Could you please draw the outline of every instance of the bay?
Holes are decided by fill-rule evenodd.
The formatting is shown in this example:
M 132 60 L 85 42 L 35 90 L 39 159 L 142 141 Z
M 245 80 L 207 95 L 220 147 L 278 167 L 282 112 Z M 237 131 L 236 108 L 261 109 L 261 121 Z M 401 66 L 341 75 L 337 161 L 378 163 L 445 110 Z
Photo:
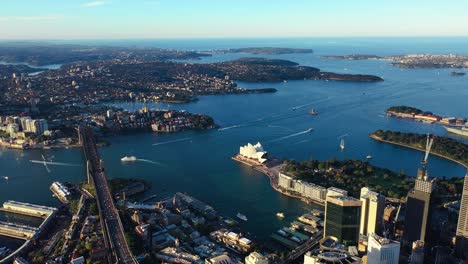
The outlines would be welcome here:
M 202 96 L 199 101 L 187 104 L 147 103 L 150 108 L 184 110 L 211 115 L 223 130 L 196 131 L 159 135 L 151 133 L 110 137 L 111 146 L 99 148 L 109 177 L 141 178 L 151 182 L 152 188 L 147 195 L 155 194 L 162 198 L 179 191 L 188 193 L 212 205 L 223 214 L 233 217 L 240 212 L 248 217 L 249 221 L 242 224 L 244 229 L 264 240 L 272 232 L 313 207 L 275 192 L 270 186 L 267 177 L 231 160 L 243 144 L 261 142 L 272 156 L 299 160 L 312 159 L 364 159 L 368 154 L 373 156 L 371 163 L 377 166 L 386 167 L 397 172 L 403 170 L 410 175 L 415 175 L 423 153 L 416 151 L 378 143 L 369 138 L 368 134 L 377 129 L 388 129 L 411 132 L 445 135 L 445 130 L 440 126 L 386 118 L 383 111 L 393 105 L 409 105 L 443 115 L 464 117 L 468 115 L 464 98 L 468 98 L 467 77 L 453 77 L 449 75 L 451 69 L 400 69 L 389 65 L 387 61 L 370 60 L 364 61 L 347 61 L 320 59 L 320 55 L 334 55 L 360 53 L 383 55 L 426 52 L 437 53 L 455 52 L 468 55 L 468 38 L 442 39 L 324 39 L 307 39 L 209 40 L 176 40 L 140 42 L 136 41 L 124 42 L 130 44 L 141 43 L 166 47 L 192 49 L 211 49 L 252 46 L 276 46 L 314 48 L 314 54 L 269 55 L 264 57 L 285 59 L 335 72 L 373 74 L 383 77 L 386 81 L 377 83 L 360 83 L 313 81 L 290 81 L 286 83 L 239 83 L 240 87 L 251 88 L 276 87 L 278 93 L 242 95 Z M 77 164 L 84 164 L 80 149 L 39 150 L 23 151 L 1 149 L 0 154 L 0 176 L 10 176 L 9 182 L 0 180 L 0 202 L 10 199 L 47 205 L 58 206 L 58 202 L 52 197 L 48 188 L 54 180 L 76 182 L 85 180 L 85 167 L 51 166 L 51 174 L 41 165 L 28 161 L 40 159 L 42 154 L 54 161 Z M 465 173 L 464 167 L 431 155 L 429 162 L 429 174 L 435 177 L 462 177 Z M 220 54 L 194 62 L 213 62 L 234 59 L 252 55 L 242 54 Z M 147 160 L 129 164 L 122 164 L 119 158 L 131 155 Z M 129 110 L 141 109 L 143 103 L 114 103 Z M 342 152 L 339 148 L 339 137 L 345 137 L 346 149 Z M 286 220 L 280 221 L 274 216 L 278 212 L 285 212 Z M 320 115 L 314 116 L 307 113 L 313 107 Z M 299 133 L 313 127 L 313 133 Z

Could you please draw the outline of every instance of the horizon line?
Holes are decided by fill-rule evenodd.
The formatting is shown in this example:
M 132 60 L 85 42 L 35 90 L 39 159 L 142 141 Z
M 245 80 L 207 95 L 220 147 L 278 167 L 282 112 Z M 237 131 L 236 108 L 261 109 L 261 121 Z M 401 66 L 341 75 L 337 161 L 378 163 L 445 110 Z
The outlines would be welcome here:
M 260 36 L 256 37 L 248 36 L 241 36 L 219 37 L 184 37 L 126 37 L 120 38 L 116 37 L 102 38 L 93 38 L 89 37 L 79 38 L 24 38 L 0 38 L 0 42 L 7 41 L 25 41 L 29 42 L 34 41 L 59 41 L 92 40 L 173 40 L 196 39 L 200 40 L 217 39 L 217 40 L 224 39 L 316 39 L 339 38 L 377 38 L 422 38 L 468 38 L 468 35 L 423 35 L 417 36 L 399 35 L 395 35 L 369 36 L 364 35 L 360 36 Z

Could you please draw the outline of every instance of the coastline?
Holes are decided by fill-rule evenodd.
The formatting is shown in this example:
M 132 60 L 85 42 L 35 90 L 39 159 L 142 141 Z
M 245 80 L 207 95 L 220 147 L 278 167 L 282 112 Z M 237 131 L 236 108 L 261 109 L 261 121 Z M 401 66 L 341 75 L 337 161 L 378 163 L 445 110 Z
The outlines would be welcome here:
M 424 152 L 424 149 L 408 145 L 391 141 L 385 140 L 373 134 L 369 134 L 369 137 L 379 142 L 381 142 L 399 146 L 416 150 L 423 152 Z M 437 156 L 456 163 L 462 166 L 467 169 L 468 169 L 468 164 L 466 164 L 460 161 L 446 156 L 438 153 L 431 152 L 430 154 L 435 155 Z
M 17 150 L 23 150 L 42 149 L 46 149 L 44 150 L 50 149 L 69 148 L 78 148 L 82 146 L 80 144 L 62 145 L 41 146 L 30 146 L 24 147 L 19 145 L 1 142 L 0 143 L 0 148 L 12 149 Z
M 231 158 L 231 159 L 247 166 L 265 175 L 269 178 L 270 182 L 270 186 L 276 191 L 284 195 L 289 197 L 298 199 L 308 204 L 312 203 L 317 205 L 324 206 L 324 204 L 317 201 L 311 199 L 307 199 L 301 196 L 292 194 L 281 189 L 278 185 L 278 175 L 275 175 L 275 173 L 278 174 L 282 166 L 282 164 L 271 167 L 268 167 L 255 161 L 242 157 L 239 153 L 237 155 Z

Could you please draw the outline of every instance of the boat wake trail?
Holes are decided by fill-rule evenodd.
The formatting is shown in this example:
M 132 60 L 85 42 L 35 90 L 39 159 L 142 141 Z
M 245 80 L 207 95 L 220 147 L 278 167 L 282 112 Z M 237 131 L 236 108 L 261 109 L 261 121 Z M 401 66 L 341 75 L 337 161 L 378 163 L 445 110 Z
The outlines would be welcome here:
M 311 141 L 309 140 L 304 140 L 294 143 L 294 145 L 305 143 Z
M 31 163 L 33 163 L 47 165 L 64 166 L 82 166 L 78 164 L 65 163 L 59 162 L 42 161 L 40 160 L 30 160 Z
M 293 110 L 297 110 L 313 104 L 314 103 L 307 103 L 309 104 L 305 104 L 297 106 L 290 108 Z
M 338 140 L 348 136 L 350 135 L 347 133 L 345 134 L 344 134 L 340 136 L 337 138 Z
M 146 159 L 136 159 L 136 161 L 139 161 L 148 163 L 158 165 L 163 165 L 162 163 Z
M 241 125 L 235 125 L 231 126 L 222 128 L 219 128 L 218 131 L 222 131 L 231 129 L 241 127 Z
M 156 143 L 153 144 L 153 146 L 163 145 L 173 143 L 184 141 L 186 141 L 192 139 L 192 137 L 187 137 L 189 138 L 185 138 L 174 140 L 168 141 Z
M 269 141 L 266 142 L 276 142 L 284 140 L 290 138 L 302 135 L 310 132 L 311 130 L 309 129 L 307 130 L 295 133 L 285 136 Z

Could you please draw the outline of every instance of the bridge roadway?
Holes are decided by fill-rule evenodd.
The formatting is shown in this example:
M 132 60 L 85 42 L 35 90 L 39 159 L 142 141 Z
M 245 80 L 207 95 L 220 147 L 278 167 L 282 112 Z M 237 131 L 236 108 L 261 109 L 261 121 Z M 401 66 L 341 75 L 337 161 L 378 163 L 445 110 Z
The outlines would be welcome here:
M 101 218 L 102 228 L 107 241 L 106 245 L 112 253 L 112 257 L 109 258 L 113 263 L 134 264 L 138 263 L 132 254 L 125 239 L 123 227 L 117 210 L 114 204 L 110 190 L 108 186 L 106 176 L 98 153 L 92 128 L 88 127 L 80 127 L 78 129 L 80 140 L 82 144 L 85 157 L 89 163 L 88 172 L 90 174 L 95 189 L 99 212 Z
M 288 264 L 293 262 L 300 257 L 305 255 L 305 253 L 319 246 L 319 242 L 323 237 L 323 231 L 319 231 L 310 238 L 306 242 L 290 252 L 286 258 L 283 263 Z

